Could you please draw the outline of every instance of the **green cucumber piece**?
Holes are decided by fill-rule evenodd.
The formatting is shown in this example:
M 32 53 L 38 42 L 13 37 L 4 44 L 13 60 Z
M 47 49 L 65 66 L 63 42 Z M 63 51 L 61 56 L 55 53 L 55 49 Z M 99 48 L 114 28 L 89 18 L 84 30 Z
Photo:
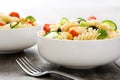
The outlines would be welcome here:
M 113 21 L 109 20 L 105 20 L 100 23 L 107 23 L 110 27 L 116 31 L 117 30 L 117 26 Z
M 78 23 L 82 22 L 80 21 L 85 21 L 86 23 L 86 20 L 82 18 L 76 18 L 78 19 Z
M 25 18 L 25 22 L 31 21 L 34 22 L 37 20 L 32 16 L 28 16 Z
M 79 25 L 81 26 L 79 27 L 89 27 L 89 23 L 85 22 L 86 21 L 81 21 Z
M 44 37 L 49 38 L 55 38 L 59 35 L 58 34 L 57 32 L 49 32 L 49 33 L 44 36 Z
M 60 21 L 60 24 L 63 25 L 70 20 L 66 19 L 68 18 L 63 17 Z

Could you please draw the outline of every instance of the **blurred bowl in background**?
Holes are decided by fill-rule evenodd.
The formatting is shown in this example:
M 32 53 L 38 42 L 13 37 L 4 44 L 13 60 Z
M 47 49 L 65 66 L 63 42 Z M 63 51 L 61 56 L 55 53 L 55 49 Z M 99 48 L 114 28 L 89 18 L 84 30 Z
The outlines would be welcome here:
M 40 28 L 39 26 L 34 26 L 36 27 L 22 28 L 10 29 L 4 30 L 0 30 L 0 40 L 1 38 L 0 43 L 0 54 L 2 54 L 16 52 L 23 50 L 27 48 L 31 47 L 36 44 L 37 35 L 36 34 Z

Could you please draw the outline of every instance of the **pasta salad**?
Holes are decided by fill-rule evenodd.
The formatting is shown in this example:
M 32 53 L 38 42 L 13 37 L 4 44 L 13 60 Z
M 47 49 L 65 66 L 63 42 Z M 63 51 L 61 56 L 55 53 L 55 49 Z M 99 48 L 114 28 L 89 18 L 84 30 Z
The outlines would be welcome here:
M 21 15 L 17 12 L 13 12 L 9 13 L 8 15 L 6 15 L 2 13 L 0 13 L 0 29 L 10 29 L 21 28 L 25 28 L 32 27 L 38 25 L 36 23 L 36 19 L 32 16 L 28 16 L 25 18 L 19 16 Z
M 120 36 L 120 32 L 117 30 L 117 26 L 113 21 L 109 20 L 103 20 L 102 22 L 98 21 L 96 17 L 92 16 L 91 16 L 86 19 L 81 18 L 68 20 L 68 19 L 64 17 L 56 24 L 44 24 L 42 32 L 41 31 L 40 35 L 47 38 L 50 38 L 62 40 L 95 40 L 108 39 L 118 37 Z

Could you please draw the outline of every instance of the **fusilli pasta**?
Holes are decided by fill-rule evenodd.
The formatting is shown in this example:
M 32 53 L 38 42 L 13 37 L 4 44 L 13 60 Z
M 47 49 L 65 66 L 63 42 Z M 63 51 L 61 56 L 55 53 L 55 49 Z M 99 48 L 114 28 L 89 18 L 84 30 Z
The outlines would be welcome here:
M 98 35 L 99 37 L 99 32 L 98 34 L 97 30 L 93 30 L 92 28 L 89 28 L 88 31 L 83 32 L 82 34 L 77 37 L 74 38 L 74 40 L 93 40 L 97 39 Z

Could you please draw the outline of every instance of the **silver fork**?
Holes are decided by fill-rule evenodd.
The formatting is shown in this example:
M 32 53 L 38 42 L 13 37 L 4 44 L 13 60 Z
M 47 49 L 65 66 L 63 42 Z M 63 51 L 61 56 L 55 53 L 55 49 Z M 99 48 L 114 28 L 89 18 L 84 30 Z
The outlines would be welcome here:
M 25 72 L 29 75 L 32 76 L 37 77 L 38 76 L 42 76 L 46 74 L 52 74 L 50 73 L 54 74 L 58 74 L 66 77 L 74 80 L 85 80 L 81 78 L 79 78 L 77 77 L 63 72 L 57 71 L 44 71 L 40 69 L 40 68 L 35 66 L 30 62 L 28 58 L 24 57 L 16 59 L 16 61 L 18 64 L 23 70 Z

